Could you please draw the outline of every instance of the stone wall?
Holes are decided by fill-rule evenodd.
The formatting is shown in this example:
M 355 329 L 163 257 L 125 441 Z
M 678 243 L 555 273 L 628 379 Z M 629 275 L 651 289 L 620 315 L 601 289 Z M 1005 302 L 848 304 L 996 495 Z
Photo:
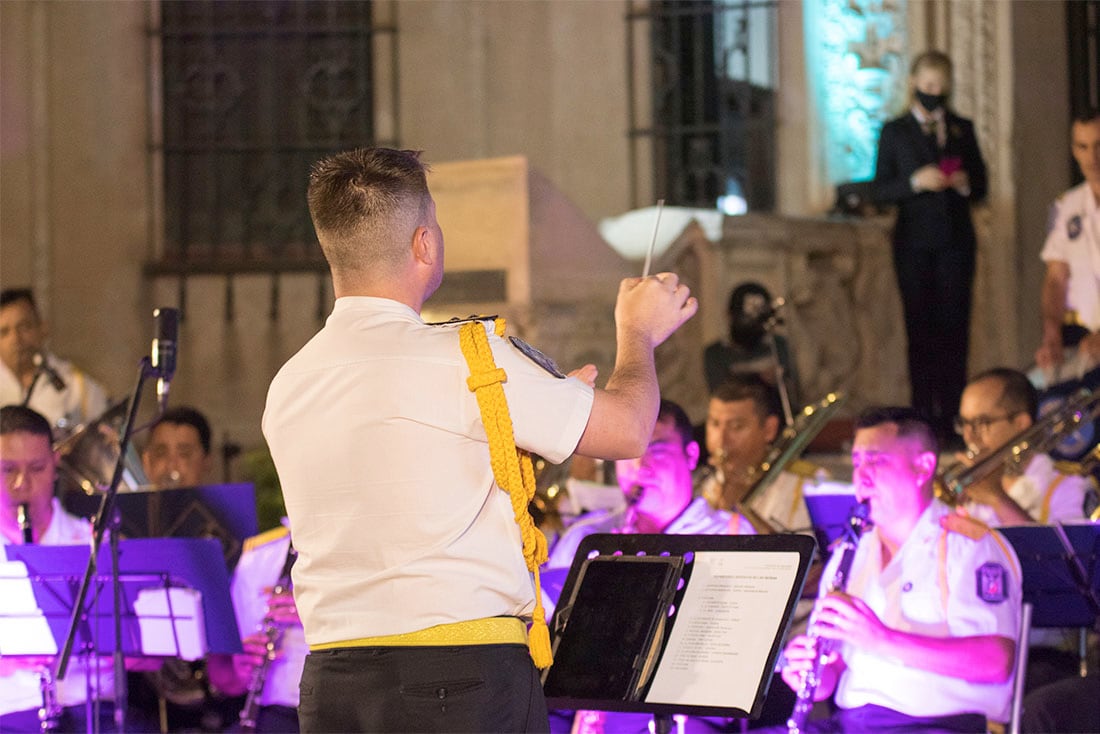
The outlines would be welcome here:
M 676 271 L 701 299 L 700 313 L 657 351 L 662 394 L 684 405 L 695 423 L 705 419 L 707 395 L 702 357 L 705 346 L 727 334 L 726 305 L 731 288 L 748 279 L 762 283 L 773 295 L 785 298 L 783 330 L 790 342 L 805 402 L 816 402 L 830 392 L 843 391 L 849 398 L 841 414 L 850 415 L 869 405 L 907 403 L 909 395 L 904 325 L 893 273 L 889 241 L 889 220 L 882 218 L 841 220 L 752 215 L 726 218 L 721 241 L 711 242 L 696 225 L 689 228 L 657 262 L 658 269 Z

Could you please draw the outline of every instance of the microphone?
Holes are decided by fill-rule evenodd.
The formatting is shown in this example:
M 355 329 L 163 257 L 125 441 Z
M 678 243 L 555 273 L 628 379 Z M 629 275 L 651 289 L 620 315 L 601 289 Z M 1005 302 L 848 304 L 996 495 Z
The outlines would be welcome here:
M 758 322 L 765 323 L 774 318 L 778 321 L 780 312 L 786 304 L 786 300 L 782 297 L 777 297 L 765 306 L 757 316 Z
M 55 390 L 60 393 L 65 390 L 66 384 L 55 369 L 50 365 L 41 352 L 36 352 L 33 356 L 32 361 L 38 372 L 46 376 Z
M 177 348 L 179 325 L 179 309 L 162 307 L 154 309 L 154 335 L 151 345 L 151 365 L 158 379 L 156 388 L 159 410 L 163 413 L 167 405 L 170 384 L 176 368 Z

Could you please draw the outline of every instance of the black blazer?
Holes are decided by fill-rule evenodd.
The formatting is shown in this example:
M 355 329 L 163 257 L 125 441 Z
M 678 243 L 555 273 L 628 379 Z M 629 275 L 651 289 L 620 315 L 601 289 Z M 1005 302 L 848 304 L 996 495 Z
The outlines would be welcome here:
M 898 205 L 898 214 L 894 234 L 894 242 L 897 247 L 922 249 L 975 248 L 975 236 L 970 214 L 970 202 L 983 200 L 987 192 L 987 174 L 971 122 L 948 111 L 946 116 L 947 134 L 944 150 L 940 151 L 934 141 L 924 134 L 917 119 L 910 113 L 885 123 L 880 134 L 875 175 L 872 185 L 872 196 L 877 202 Z M 961 157 L 963 169 L 970 175 L 970 197 L 963 197 L 953 189 L 937 192 L 913 193 L 909 179 L 917 169 L 950 156 Z

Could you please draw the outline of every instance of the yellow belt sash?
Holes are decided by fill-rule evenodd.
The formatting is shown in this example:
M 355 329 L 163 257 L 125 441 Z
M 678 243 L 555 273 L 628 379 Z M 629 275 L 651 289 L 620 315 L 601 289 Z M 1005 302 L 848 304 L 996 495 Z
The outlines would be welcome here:
M 348 640 L 310 645 L 310 651 L 317 651 L 344 648 L 391 646 L 455 646 L 501 644 L 527 644 L 526 624 L 516 617 L 490 617 L 461 622 L 438 625 L 417 631 L 399 634 L 359 638 Z

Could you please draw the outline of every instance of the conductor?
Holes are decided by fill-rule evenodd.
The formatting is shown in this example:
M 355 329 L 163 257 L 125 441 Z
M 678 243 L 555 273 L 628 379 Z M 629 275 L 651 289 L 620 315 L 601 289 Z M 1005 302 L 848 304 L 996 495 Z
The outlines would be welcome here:
M 537 611 L 530 570 L 540 553 L 530 521 L 521 532 L 526 501 L 509 494 L 490 450 L 508 431 L 482 417 L 481 390 L 503 388 L 492 415 L 508 414 L 515 446 L 559 463 L 572 453 L 612 460 L 642 455 L 653 431 L 659 399 L 652 351 L 697 311 L 698 303 L 672 273 L 622 281 L 615 310 L 617 345 L 615 368 L 604 389 L 595 389 L 596 368 L 589 364 L 566 376 L 534 349 L 499 335 L 491 320 L 425 324 L 419 311 L 444 278 L 444 239 L 418 152 L 376 148 L 345 151 L 314 164 L 307 197 L 317 236 L 330 267 L 336 302 L 324 327 L 274 376 L 262 425 L 279 475 L 298 556 L 293 572 L 295 595 L 310 650 L 300 688 L 301 731 L 548 731 L 547 713 L 536 668 L 526 646 L 526 623 Z

